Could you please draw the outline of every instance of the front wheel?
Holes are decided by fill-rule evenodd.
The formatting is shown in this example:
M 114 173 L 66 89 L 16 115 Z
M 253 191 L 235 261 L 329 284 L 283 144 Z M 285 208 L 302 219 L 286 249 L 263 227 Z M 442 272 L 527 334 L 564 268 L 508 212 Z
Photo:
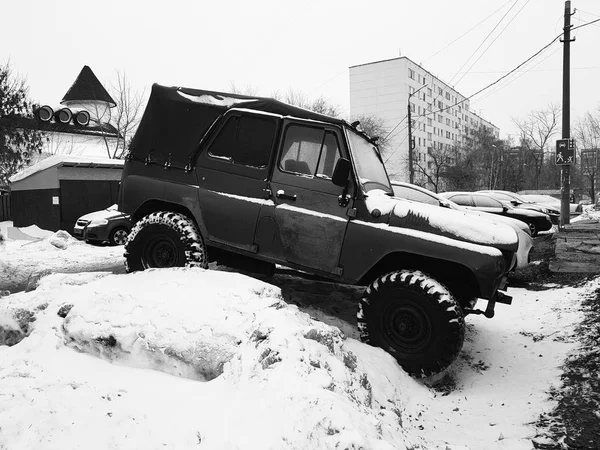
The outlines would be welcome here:
M 207 252 L 201 235 L 195 223 L 184 215 L 178 213 L 161 211 L 152 213 L 144 217 L 132 228 L 125 246 L 125 262 L 127 272 L 131 272 L 151 268 L 186 267 L 198 267 L 207 268 Z
M 128 229 L 124 227 L 117 227 L 110 232 L 109 239 L 109 243 L 114 246 L 119 245 L 123 245 L 127 242 L 127 238 L 129 233 Z
M 415 377 L 429 376 L 440 372 L 449 366 L 461 350 L 464 339 L 465 325 L 463 313 L 455 298 L 446 287 L 427 275 L 419 271 L 402 270 L 386 274 L 373 282 L 366 290 L 360 302 L 357 315 L 360 334 L 363 342 L 382 348 L 394 356 L 406 372 Z

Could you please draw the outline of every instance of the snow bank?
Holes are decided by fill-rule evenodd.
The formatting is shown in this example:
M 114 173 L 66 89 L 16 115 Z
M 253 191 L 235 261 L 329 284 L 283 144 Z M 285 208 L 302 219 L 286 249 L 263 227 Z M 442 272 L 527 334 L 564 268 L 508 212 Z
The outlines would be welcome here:
M 0 251 L 0 291 L 6 291 L 15 292 L 34 289 L 41 277 L 51 273 L 69 273 L 103 271 L 107 271 L 120 273 L 124 272 L 123 247 L 104 247 L 92 246 L 74 238 L 68 233 L 62 230 L 50 234 L 43 238 L 32 241 L 4 241 Z M 37 231 L 33 228 L 28 231 L 38 232 L 41 236 L 46 233 L 42 230 Z
M 415 448 L 425 442 L 409 435 L 418 410 L 407 402 L 413 396 L 430 397 L 429 391 L 406 375 L 389 354 L 347 338 L 337 329 L 311 319 L 308 315 L 283 302 L 278 288 L 240 274 L 194 269 L 172 269 L 123 275 L 91 274 L 57 274 L 42 278 L 36 291 L 11 295 L 3 299 L 4 319 L 8 310 L 36 310 L 35 320 L 28 323 L 28 337 L 12 347 L 0 347 L 0 392 L 2 397 L 0 447 L 33 449 L 84 448 L 197 448 L 218 449 L 341 448 L 392 449 Z

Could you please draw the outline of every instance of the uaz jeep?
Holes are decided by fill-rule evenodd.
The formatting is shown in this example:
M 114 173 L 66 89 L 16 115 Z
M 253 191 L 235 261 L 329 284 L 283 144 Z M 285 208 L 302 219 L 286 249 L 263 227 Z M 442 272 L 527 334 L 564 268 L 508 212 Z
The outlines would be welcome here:
M 465 314 L 482 313 L 492 318 L 495 302 L 510 303 L 510 297 L 504 294 L 508 269 L 514 264 L 517 239 L 513 229 L 502 225 L 494 226 L 457 212 L 393 198 L 393 191 L 377 147 L 369 137 L 345 121 L 322 115 L 271 99 L 155 85 L 132 143 L 123 172 L 118 209 L 131 215 L 134 226 L 125 247 L 127 271 L 178 266 L 207 267 L 208 258 L 249 259 L 257 264 L 280 265 L 321 276 L 336 282 L 368 286 L 358 306 L 358 325 L 362 340 L 389 351 L 409 374 L 425 376 L 441 371 L 451 363 L 463 346 Z M 477 297 L 489 300 L 485 312 L 473 309 Z

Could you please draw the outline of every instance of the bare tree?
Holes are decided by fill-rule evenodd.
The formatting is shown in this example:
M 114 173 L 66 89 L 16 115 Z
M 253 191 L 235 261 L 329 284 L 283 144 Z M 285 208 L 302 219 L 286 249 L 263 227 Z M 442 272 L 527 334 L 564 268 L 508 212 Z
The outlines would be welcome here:
M 229 89 L 231 93 L 236 94 L 252 96 L 259 96 L 259 89 L 251 84 L 247 84 L 243 87 L 238 86 L 234 81 L 230 81 Z
M 130 141 L 138 126 L 142 115 L 145 104 L 145 89 L 141 92 L 133 88 L 129 82 L 125 72 L 117 72 L 117 81 L 116 85 L 111 85 L 111 93 L 116 103 L 116 107 L 109 109 L 109 114 L 108 123 L 115 127 L 118 133 L 118 137 L 111 146 L 107 138 L 104 139 L 109 157 L 115 159 L 120 159 L 124 157 Z
M 442 183 L 449 168 L 455 164 L 456 159 L 456 150 L 454 146 L 438 145 L 440 146 L 428 148 L 426 161 L 419 158 L 413 158 L 413 165 L 418 179 L 421 178 L 417 184 L 422 184 L 423 182 L 432 188 L 435 192 L 439 192 Z
M 385 125 L 385 121 L 381 118 L 379 116 L 366 114 L 361 114 L 351 119 L 352 122 L 357 121 L 359 122 L 359 127 L 363 132 L 376 141 L 381 153 L 385 155 L 389 149 L 390 139 L 390 135 L 388 127 Z
M 548 155 L 548 146 L 550 139 L 557 133 L 561 109 L 557 104 L 549 104 L 547 108 L 531 112 L 527 117 L 523 119 L 513 118 L 513 123 L 519 128 L 521 145 L 524 151 L 525 164 L 532 169 L 533 179 L 533 187 L 539 190 L 540 180 L 540 176 L 544 162 L 545 155 Z

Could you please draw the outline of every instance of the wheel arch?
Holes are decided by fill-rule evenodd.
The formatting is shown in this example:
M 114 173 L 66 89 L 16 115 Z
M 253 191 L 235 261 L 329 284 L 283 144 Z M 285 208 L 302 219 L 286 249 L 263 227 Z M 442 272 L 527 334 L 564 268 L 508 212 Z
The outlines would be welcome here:
M 414 254 L 406 252 L 394 252 L 386 255 L 375 264 L 358 282 L 362 285 L 368 285 L 383 274 L 403 269 L 419 270 L 431 276 L 446 286 L 450 290 L 460 303 L 465 299 L 476 297 L 480 297 L 481 293 L 478 281 L 474 273 L 467 267 L 458 263 L 426 256 Z
M 186 207 L 180 204 L 156 199 L 151 199 L 143 203 L 134 213 L 131 217 L 132 226 L 144 217 L 154 212 L 167 211 L 175 212 L 183 215 L 194 222 L 194 223 L 200 230 L 204 236 L 206 236 L 205 231 L 192 212 Z

